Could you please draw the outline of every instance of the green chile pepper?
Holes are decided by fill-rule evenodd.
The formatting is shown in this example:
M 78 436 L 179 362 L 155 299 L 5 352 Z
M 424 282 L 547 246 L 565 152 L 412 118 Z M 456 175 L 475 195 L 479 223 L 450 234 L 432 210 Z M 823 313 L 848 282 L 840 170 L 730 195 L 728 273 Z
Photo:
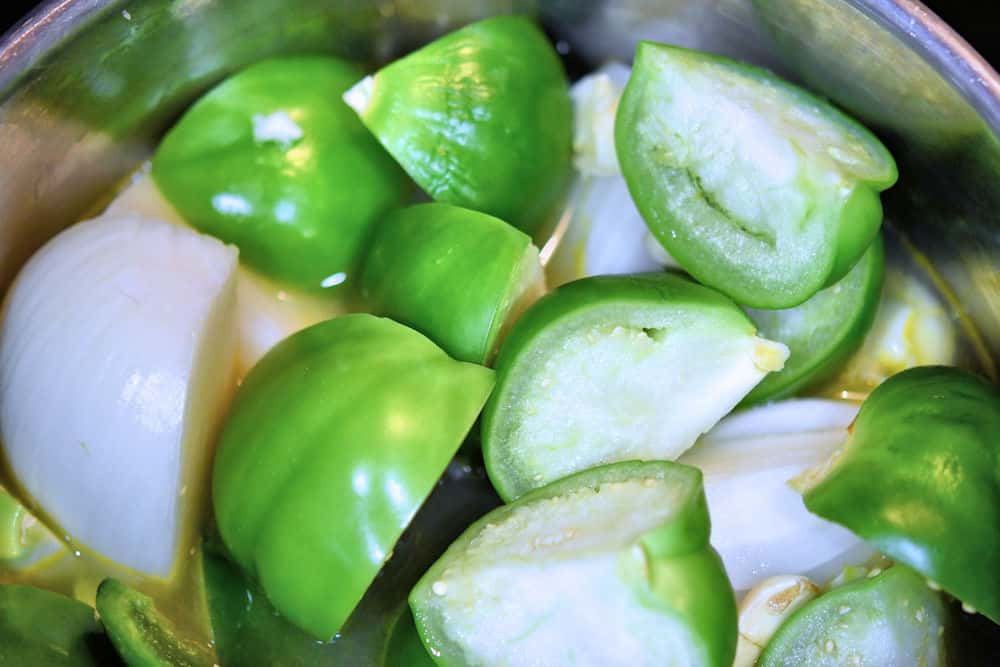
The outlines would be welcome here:
M 482 423 L 483 452 L 489 475 L 500 496 L 508 500 L 571 473 L 599 464 L 635 459 L 673 460 L 695 443 L 696 439 L 726 414 L 770 371 L 780 370 L 788 350 L 782 345 L 757 337 L 752 322 L 729 298 L 677 275 L 654 273 L 629 276 L 593 276 L 563 285 L 538 301 L 516 322 L 496 358 L 497 386 L 486 408 Z
M 846 276 L 834 285 L 819 292 L 799 306 L 785 310 L 749 310 L 748 314 L 758 327 L 761 336 L 784 343 L 790 350 L 789 358 L 781 371 L 768 376 L 750 392 L 744 400 L 745 405 L 786 397 L 830 378 L 862 344 L 874 321 L 881 294 L 884 259 L 883 244 L 879 235 L 863 257 Z
M 408 178 L 339 98 L 362 73 L 356 66 L 330 57 L 281 57 L 260 62 L 228 78 L 194 104 L 162 141 L 153 159 L 152 175 L 162 192 L 184 218 L 200 230 L 240 247 L 242 261 L 266 274 L 313 290 L 343 282 L 359 259 L 371 225 L 388 211 L 402 204 L 409 191 Z
M 501 331 L 508 320 L 524 309 L 524 301 L 536 299 L 544 292 L 544 279 L 536 248 L 529 237 L 501 220 L 486 214 L 445 204 L 433 203 L 413 206 L 393 213 L 377 226 L 362 275 L 362 294 L 373 311 L 391 317 L 424 333 L 456 359 L 483 364 L 495 353 Z
M 500 507 L 473 524 L 426 573 L 410 594 L 410 604 L 424 644 L 439 665 L 565 665 L 583 661 L 589 664 L 732 666 L 737 640 L 736 601 L 721 561 L 709 543 L 710 526 L 700 470 L 675 463 L 630 461 L 589 469 L 529 493 L 512 504 Z
M 171 621 L 158 611 L 152 598 L 133 589 L 116 579 L 105 579 L 98 588 L 96 602 L 101 619 L 116 650 L 129 667 L 211 667 L 218 663 L 214 651 L 208 646 L 179 637 Z
M 222 434 L 214 469 L 213 498 L 220 534 L 237 562 L 261 584 L 271 602 L 283 615 L 316 638 L 327 640 L 337 633 L 368 587 L 473 424 L 494 383 L 492 370 L 452 359 L 421 334 L 390 320 L 359 313 L 327 321 L 300 331 L 276 346 L 253 368 L 238 391 Z
M 895 162 L 883 145 L 866 129 L 825 102 L 761 69 L 718 56 L 644 41 L 637 48 L 632 75 L 619 104 L 615 130 L 617 155 L 634 201 L 651 231 L 673 258 L 701 282 L 722 291 L 741 304 L 756 308 L 788 308 L 801 304 L 818 291 L 839 281 L 864 253 L 883 221 L 879 193 L 892 185 L 898 177 Z
M 917 367 L 895 375 L 876 388 L 862 406 L 846 444 L 827 464 L 803 477 L 805 507 L 817 515 L 846 527 L 889 557 L 910 566 L 954 596 L 1000 624 L 1000 482 L 1000 390 L 973 374 L 951 367 Z
M 114 649 L 107 640 L 100 623 L 95 620 L 94 609 L 80 602 L 46 590 L 24 585 L 1 585 L 0 590 L 0 664 L 16 666 L 95 667 L 119 664 Z
M 448 34 L 385 67 L 356 85 L 343 97 L 371 131 L 432 199 L 488 213 L 511 223 L 530 234 L 556 209 L 571 172 L 572 112 L 567 83 L 559 58 L 548 39 L 529 19 L 515 16 L 501 16 L 480 21 Z
M 846 665 L 868 665 L 908 667 L 916 665 L 931 667 L 946 665 L 944 635 L 948 614 L 940 595 L 929 588 L 922 577 L 902 565 L 895 565 L 882 573 L 846 584 L 807 603 L 782 624 L 766 646 L 758 662 L 758 667 L 797 667 L 804 665 L 819 667 L 834 667 Z

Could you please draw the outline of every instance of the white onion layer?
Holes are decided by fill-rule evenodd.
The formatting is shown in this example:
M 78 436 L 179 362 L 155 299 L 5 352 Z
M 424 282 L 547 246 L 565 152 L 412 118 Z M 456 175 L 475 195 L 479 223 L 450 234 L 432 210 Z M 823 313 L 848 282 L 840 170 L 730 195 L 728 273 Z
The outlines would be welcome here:
M 866 561 L 875 552 L 860 539 L 844 528 L 813 515 L 806 509 L 800 496 L 788 484 L 789 480 L 826 459 L 843 443 L 859 407 L 853 403 L 817 399 L 792 399 L 738 413 L 724 419 L 678 461 L 702 468 L 712 524 L 712 544 L 721 555 L 735 590 L 741 594 L 766 577 L 789 574 L 804 575 L 815 581 L 827 581 L 847 564 Z
M 235 295 L 236 249 L 184 227 L 134 215 L 111 215 L 75 225 L 52 239 L 26 264 L 7 296 L 0 333 L 0 431 L 14 476 L 42 509 L 74 541 L 118 563 L 150 575 L 168 577 L 186 540 L 193 537 L 215 429 L 232 393 L 235 352 Z

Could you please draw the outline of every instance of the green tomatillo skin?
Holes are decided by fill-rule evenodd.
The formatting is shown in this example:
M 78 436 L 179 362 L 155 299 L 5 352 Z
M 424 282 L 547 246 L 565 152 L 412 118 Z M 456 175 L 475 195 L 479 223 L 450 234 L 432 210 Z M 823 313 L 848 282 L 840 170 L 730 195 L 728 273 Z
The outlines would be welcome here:
M 769 375 L 746 396 L 744 405 L 787 397 L 832 377 L 862 344 L 874 321 L 881 294 L 884 262 L 883 244 L 879 235 L 861 259 L 848 274 L 834 285 L 819 292 L 799 306 L 785 310 L 749 310 L 748 314 L 758 327 L 761 336 L 787 344 L 790 354 L 784 368 L 780 372 Z
M 632 74 L 618 107 L 615 130 L 617 156 L 633 199 L 653 235 L 691 275 L 749 307 L 774 309 L 794 307 L 847 274 L 875 237 L 883 218 L 879 194 L 894 183 L 898 175 L 893 157 L 869 131 L 822 100 L 762 69 L 718 56 L 651 42 L 638 44 Z
M 884 554 L 912 568 L 994 621 L 1000 622 L 1000 484 L 1000 391 L 987 381 L 954 367 L 917 367 L 895 375 L 876 388 L 861 407 L 845 446 L 822 468 L 803 476 L 805 506 L 817 515 L 846 527 Z
M 113 645 L 121 657 L 129 667 L 209 667 L 217 663 L 214 653 L 209 647 L 179 636 L 172 622 L 158 611 L 152 598 L 135 590 L 115 579 L 106 579 L 99 585 L 96 601 L 97 609 Z
M 780 369 L 788 351 L 784 346 L 758 337 L 753 323 L 728 297 L 680 276 L 664 273 L 630 275 L 589 277 L 560 286 L 531 306 L 513 326 L 496 360 L 497 386 L 484 412 L 482 424 L 483 453 L 490 479 L 501 496 L 507 501 L 564 476 L 595 465 L 626 460 L 673 460 L 694 444 L 697 438 L 731 410 L 768 372 Z
M 372 224 L 407 198 L 411 186 L 404 173 L 339 98 L 362 73 L 355 65 L 329 57 L 281 57 L 257 63 L 222 82 L 194 104 L 161 142 L 152 162 L 152 175 L 158 187 L 180 214 L 199 230 L 239 246 L 241 261 L 269 275 L 315 291 L 346 280 L 359 259 Z
M 432 489 L 479 413 L 494 383 L 492 370 L 453 360 L 424 336 L 391 320 L 360 313 L 313 325 L 281 342 L 255 366 L 239 389 L 221 438 L 213 474 L 214 505 L 221 537 L 238 563 L 258 581 L 278 611 L 316 638 L 326 640 L 338 632 L 389 555 L 399 537 Z
M 350 90 L 344 97 L 369 129 L 432 199 L 492 214 L 531 234 L 555 210 L 571 172 L 572 113 L 567 81 L 557 54 L 546 37 L 528 18 L 503 15 L 480 21 L 448 34 L 385 67 Z
M 536 490 L 474 522 L 424 576 L 410 594 L 410 603 L 422 640 L 435 661 L 441 666 L 598 664 L 732 666 L 737 640 L 737 619 L 734 595 L 719 557 L 709 544 L 710 526 L 700 470 L 675 463 L 630 461 L 592 468 Z
M 96 667 L 116 664 L 115 650 L 105 638 L 101 625 L 95 618 L 94 609 L 83 603 L 49 591 L 25 585 L 0 585 L 0 664 L 13 666 Z
M 537 250 L 528 236 L 499 219 L 483 213 L 446 204 L 432 203 L 416 205 L 394 212 L 377 226 L 362 274 L 362 295 L 374 312 L 388 316 L 425 334 L 456 359 L 484 364 L 494 354 L 502 328 L 524 297 L 539 297 L 544 289 L 544 280 Z
M 940 594 L 930 589 L 922 577 L 904 566 L 895 565 L 880 574 L 850 582 L 807 603 L 782 624 L 766 646 L 757 664 L 761 667 L 797 667 L 803 665 L 819 667 L 836 667 L 846 665 L 878 665 L 884 667 L 938 667 L 946 665 L 944 634 L 948 613 Z

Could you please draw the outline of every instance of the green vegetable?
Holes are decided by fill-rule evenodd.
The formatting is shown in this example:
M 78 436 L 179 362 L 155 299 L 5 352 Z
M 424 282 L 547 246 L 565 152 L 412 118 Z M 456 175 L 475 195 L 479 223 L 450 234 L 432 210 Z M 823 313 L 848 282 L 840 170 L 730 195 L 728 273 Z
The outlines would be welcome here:
M 315 640 L 276 612 L 261 589 L 251 581 L 247 580 L 236 566 L 220 555 L 206 552 L 202 557 L 205 588 L 215 645 L 221 664 L 225 666 L 250 665 L 292 667 L 312 667 L 337 664 L 333 645 Z
M 914 666 L 933 667 L 946 664 L 943 636 L 948 614 L 939 594 L 931 590 L 920 576 L 901 565 L 896 565 L 876 576 L 853 581 L 815 599 L 796 611 L 778 630 L 766 646 L 758 663 L 758 667 L 841 666 L 847 665 Z
M 737 640 L 737 620 L 734 596 L 719 557 L 709 544 L 709 519 L 699 470 L 678 463 L 629 461 L 591 469 L 532 492 L 512 504 L 497 509 L 468 528 L 412 590 L 410 602 L 423 642 L 439 665 L 551 665 L 592 664 L 732 666 Z
M 359 313 L 334 319 L 300 331 L 273 348 L 253 369 L 239 389 L 220 440 L 213 481 L 214 506 L 221 536 L 237 562 L 259 581 L 273 605 L 290 620 L 316 638 L 327 640 L 337 633 L 370 584 L 471 427 L 494 383 L 492 370 L 455 361 L 419 333 L 390 320 Z
M 572 114 L 566 79 L 559 58 L 546 37 L 528 18 L 505 16 L 479 21 L 449 34 L 392 63 L 357 84 L 343 98 L 409 174 L 434 200 L 482 211 L 507 221 L 531 234 L 558 206 L 571 170 Z
M 162 192 L 184 218 L 200 230 L 239 246 L 242 261 L 266 274 L 315 290 L 344 281 L 359 259 L 371 225 L 390 210 L 402 204 L 409 191 L 408 178 L 339 98 L 362 73 L 356 66 L 330 57 L 281 57 L 260 62 L 228 78 L 193 105 L 162 141 L 153 159 L 152 174 Z
M 788 346 L 790 354 L 783 370 L 768 376 L 749 393 L 744 402 L 748 404 L 786 397 L 830 378 L 861 345 L 874 320 L 881 292 L 884 258 L 881 238 L 877 237 L 863 257 L 846 276 L 834 285 L 819 292 L 799 306 L 785 310 L 751 310 L 748 314 L 758 327 L 761 336 L 781 342 Z
M 210 667 L 218 662 L 210 647 L 180 637 L 170 620 L 162 615 L 156 608 L 153 599 L 129 587 L 116 579 L 105 579 L 98 588 L 96 603 L 100 617 L 116 650 L 129 667 Z
M 801 479 L 806 507 L 817 515 L 846 527 L 889 557 L 909 566 L 996 622 L 1000 622 L 1000 485 L 1000 392 L 994 385 L 967 372 L 951 367 L 917 367 L 893 376 L 873 391 L 861 408 L 847 443 L 829 462 Z
M 891 155 L 870 132 L 825 102 L 764 70 L 718 56 L 644 41 L 637 48 L 633 71 L 618 108 L 615 133 L 618 157 L 632 197 L 650 229 L 671 256 L 702 283 L 717 288 L 741 304 L 757 308 L 791 308 L 846 275 L 876 236 L 883 215 L 878 193 L 894 184 L 898 173 Z
M 5 569 L 20 571 L 24 571 L 49 562 L 66 553 L 66 546 L 22 504 L 0 485 L 0 573 Z
M 538 301 L 513 327 L 497 358 L 498 384 L 485 410 L 482 426 L 483 451 L 490 478 L 500 495 L 508 500 L 571 473 L 602 463 L 635 459 L 674 459 L 695 443 L 696 439 L 727 413 L 770 371 L 779 370 L 788 353 L 784 346 L 756 337 L 754 325 L 736 305 L 719 293 L 678 276 L 662 273 L 631 276 L 590 277 L 563 285 Z
M 13 666 L 66 667 L 104 667 L 118 663 L 114 650 L 107 640 L 92 608 L 78 601 L 35 587 L 20 585 L 0 585 L 0 664 Z
M 456 359 L 483 364 L 495 353 L 501 331 L 508 320 L 523 311 L 524 301 L 536 299 L 544 290 L 544 279 L 536 248 L 529 237 L 502 221 L 486 214 L 445 204 L 432 203 L 414 206 L 394 212 L 377 227 L 362 277 L 363 295 L 374 312 L 391 317 L 424 333 Z

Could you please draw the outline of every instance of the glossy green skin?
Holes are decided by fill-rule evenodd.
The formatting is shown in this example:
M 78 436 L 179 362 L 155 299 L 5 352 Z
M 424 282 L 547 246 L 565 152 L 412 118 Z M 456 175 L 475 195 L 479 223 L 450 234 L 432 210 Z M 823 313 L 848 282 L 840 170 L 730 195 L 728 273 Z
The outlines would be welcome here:
M 841 457 L 823 479 L 804 494 L 805 506 L 813 513 L 846 527 L 884 554 L 911 567 L 995 622 L 1000 622 L 1000 486 L 1000 391 L 993 385 L 973 374 L 950 367 L 917 367 L 895 375 L 876 388 L 861 407 Z
M 332 644 L 318 642 L 277 613 L 260 588 L 244 576 L 237 566 L 222 556 L 214 553 L 204 553 L 202 563 L 206 596 L 212 627 L 215 647 L 222 665 L 281 665 L 285 667 L 314 667 L 338 664 Z
M 435 200 L 485 212 L 502 219 L 531 234 L 558 205 L 571 173 L 572 112 L 567 83 L 560 61 L 548 39 L 531 21 L 523 17 L 501 16 L 480 21 L 446 35 L 378 71 L 374 78 L 374 93 L 360 118 L 424 191 Z
M 883 145 L 869 131 L 822 100 L 762 69 L 715 55 L 651 42 L 641 42 L 637 49 L 631 77 L 621 99 L 616 117 L 615 136 L 618 159 L 636 205 L 654 236 L 683 267 L 698 280 L 725 293 L 744 306 L 770 309 L 791 308 L 804 302 L 820 290 L 837 282 L 856 264 L 876 235 L 883 217 L 879 193 L 892 185 L 898 177 L 895 162 Z M 800 245 L 804 226 L 820 226 L 824 244 L 813 253 L 800 257 L 789 252 L 780 244 L 759 244 L 758 234 L 742 229 L 748 225 L 733 218 L 693 176 L 690 167 L 676 157 L 686 152 L 670 145 L 690 138 L 665 134 L 662 129 L 650 137 L 647 119 L 657 117 L 661 98 L 669 93 L 658 71 L 662 68 L 698 71 L 710 75 L 719 71 L 737 79 L 747 98 L 759 91 L 779 95 L 789 108 L 800 106 L 817 110 L 854 141 L 866 145 L 870 159 L 884 167 L 879 177 L 871 180 L 847 179 L 848 189 L 839 184 L 832 188 L 806 182 L 800 183 L 800 194 L 808 198 L 810 217 L 804 220 L 784 219 L 782 210 L 773 212 L 772 220 L 790 232 L 786 246 Z M 719 248 L 712 240 L 714 230 L 738 228 L 738 240 Z M 750 267 L 741 266 L 736 260 L 752 260 Z
M 482 364 L 494 353 L 498 335 L 519 282 L 519 268 L 531 238 L 499 219 L 479 212 L 446 204 L 432 203 L 413 206 L 394 212 L 377 226 L 362 275 L 362 295 L 373 312 L 391 317 L 424 333 L 456 359 Z
M 465 563 L 464 550 L 489 525 L 501 525 L 517 508 L 539 505 L 539 522 L 544 522 L 544 510 L 553 508 L 549 500 L 586 487 L 599 488 L 602 484 L 641 480 L 650 477 L 666 479 L 680 488 L 677 512 L 671 519 L 641 536 L 633 549 L 626 548 L 621 555 L 619 571 L 622 585 L 630 589 L 642 605 L 659 611 L 684 626 L 685 639 L 702 659 L 702 664 L 717 667 L 732 667 L 737 641 L 737 614 L 734 594 L 720 558 L 710 545 L 710 523 L 700 470 L 686 465 L 662 461 L 627 461 L 591 468 L 532 491 L 510 504 L 498 508 L 471 525 L 424 576 L 410 594 L 410 603 L 421 638 L 437 664 L 447 667 L 465 665 L 462 649 L 447 636 L 447 630 L 428 611 L 434 598 L 433 584 L 448 567 L 474 568 L 476 563 Z M 594 614 L 607 615 L 608 609 L 596 608 Z M 626 515 L 630 508 L 621 508 Z
M 874 320 L 881 293 L 884 263 L 883 244 L 879 235 L 851 271 L 835 285 L 819 292 L 804 303 L 790 310 L 751 310 L 747 312 L 757 326 L 760 336 L 783 343 L 789 348 L 790 355 L 782 370 L 768 375 L 748 394 L 743 403 L 747 405 L 791 396 L 834 375 L 848 358 L 860 347 Z
M 105 579 L 97 590 L 96 606 L 102 621 L 116 650 L 129 667 L 210 667 L 218 662 L 209 647 L 178 637 L 172 623 L 158 612 L 152 598 L 132 589 L 116 579 Z
M 562 339 L 557 333 L 573 326 L 573 320 L 587 315 L 588 311 L 613 305 L 621 309 L 623 323 L 627 323 L 626 312 L 631 309 L 664 307 L 689 309 L 692 313 L 714 317 L 722 324 L 753 333 L 754 325 L 731 300 L 719 293 L 680 276 L 666 273 L 589 277 L 562 285 L 539 300 L 517 321 L 504 341 L 496 361 L 497 383 L 483 414 L 481 432 L 483 454 L 490 479 L 500 496 L 508 502 L 528 490 L 509 470 L 504 446 L 513 420 L 519 420 L 519 408 L 512 406 L 512 396 L 519 373 L 530 372 L 536 362 L 533 358 L 539 345 L 557 345 Z
M 0 486 L 0 563 L 17 558 L 22 555 L 23 549 L 21 542 L 22 523 L 25 512 L 24 506 Z
M 494 383 L 492 370 L 453 360 L 421 334 L 390 320 L 359 313 L 310 326 L 277 345 L 253 369 L 239 389 L 223 431 L 213 474 L 213 499 L 220 535 L 238 563 L 259 581 L 274 606 L 291 621 L 316 638 L 326 640 L 337 633 L 370 584 L 471 427 Z
M 339 98 L 361 75 L 361 69 L 333 57 L 280 57 L 255 64 L 222 82 L 193 105 L 162 141 L 152 161 L 152 174 L 158 187 L 180 214 L 198 229 L 240 247 L 240 260 L 268 275 L 311 289 L 321 289 L 324 279 L 342 272 L 349 276 L 363 250 L 371 225 L 405 200 L 409 192 L 408 178 Z M 254 116 L 266 117 L 278 111 L 285 112 L 302 131 L 301 139 L 286 141 L 254 141 Z
M 874 577 L 856 580 L 822 595 L 803 606 L 782 624 L 767 645 L 757 663 L 758 667 L 796 667 L 803 665 L 826 667 L 855 664 L 935 667 L 946 664 L 943 634 L 937 632 L 947 624 L 948 613 L 939 593 L 932 591 L 922 577 L 902 565 L 896 565 Z
M 80 602 L 42 589 L 20 585 L 1 585 L 0 590 L 0 664 L 13 666 L 94 667 L 118 664 L 117 656 L 104 635 L 102 627 L 95 619 L 94 609 Z

